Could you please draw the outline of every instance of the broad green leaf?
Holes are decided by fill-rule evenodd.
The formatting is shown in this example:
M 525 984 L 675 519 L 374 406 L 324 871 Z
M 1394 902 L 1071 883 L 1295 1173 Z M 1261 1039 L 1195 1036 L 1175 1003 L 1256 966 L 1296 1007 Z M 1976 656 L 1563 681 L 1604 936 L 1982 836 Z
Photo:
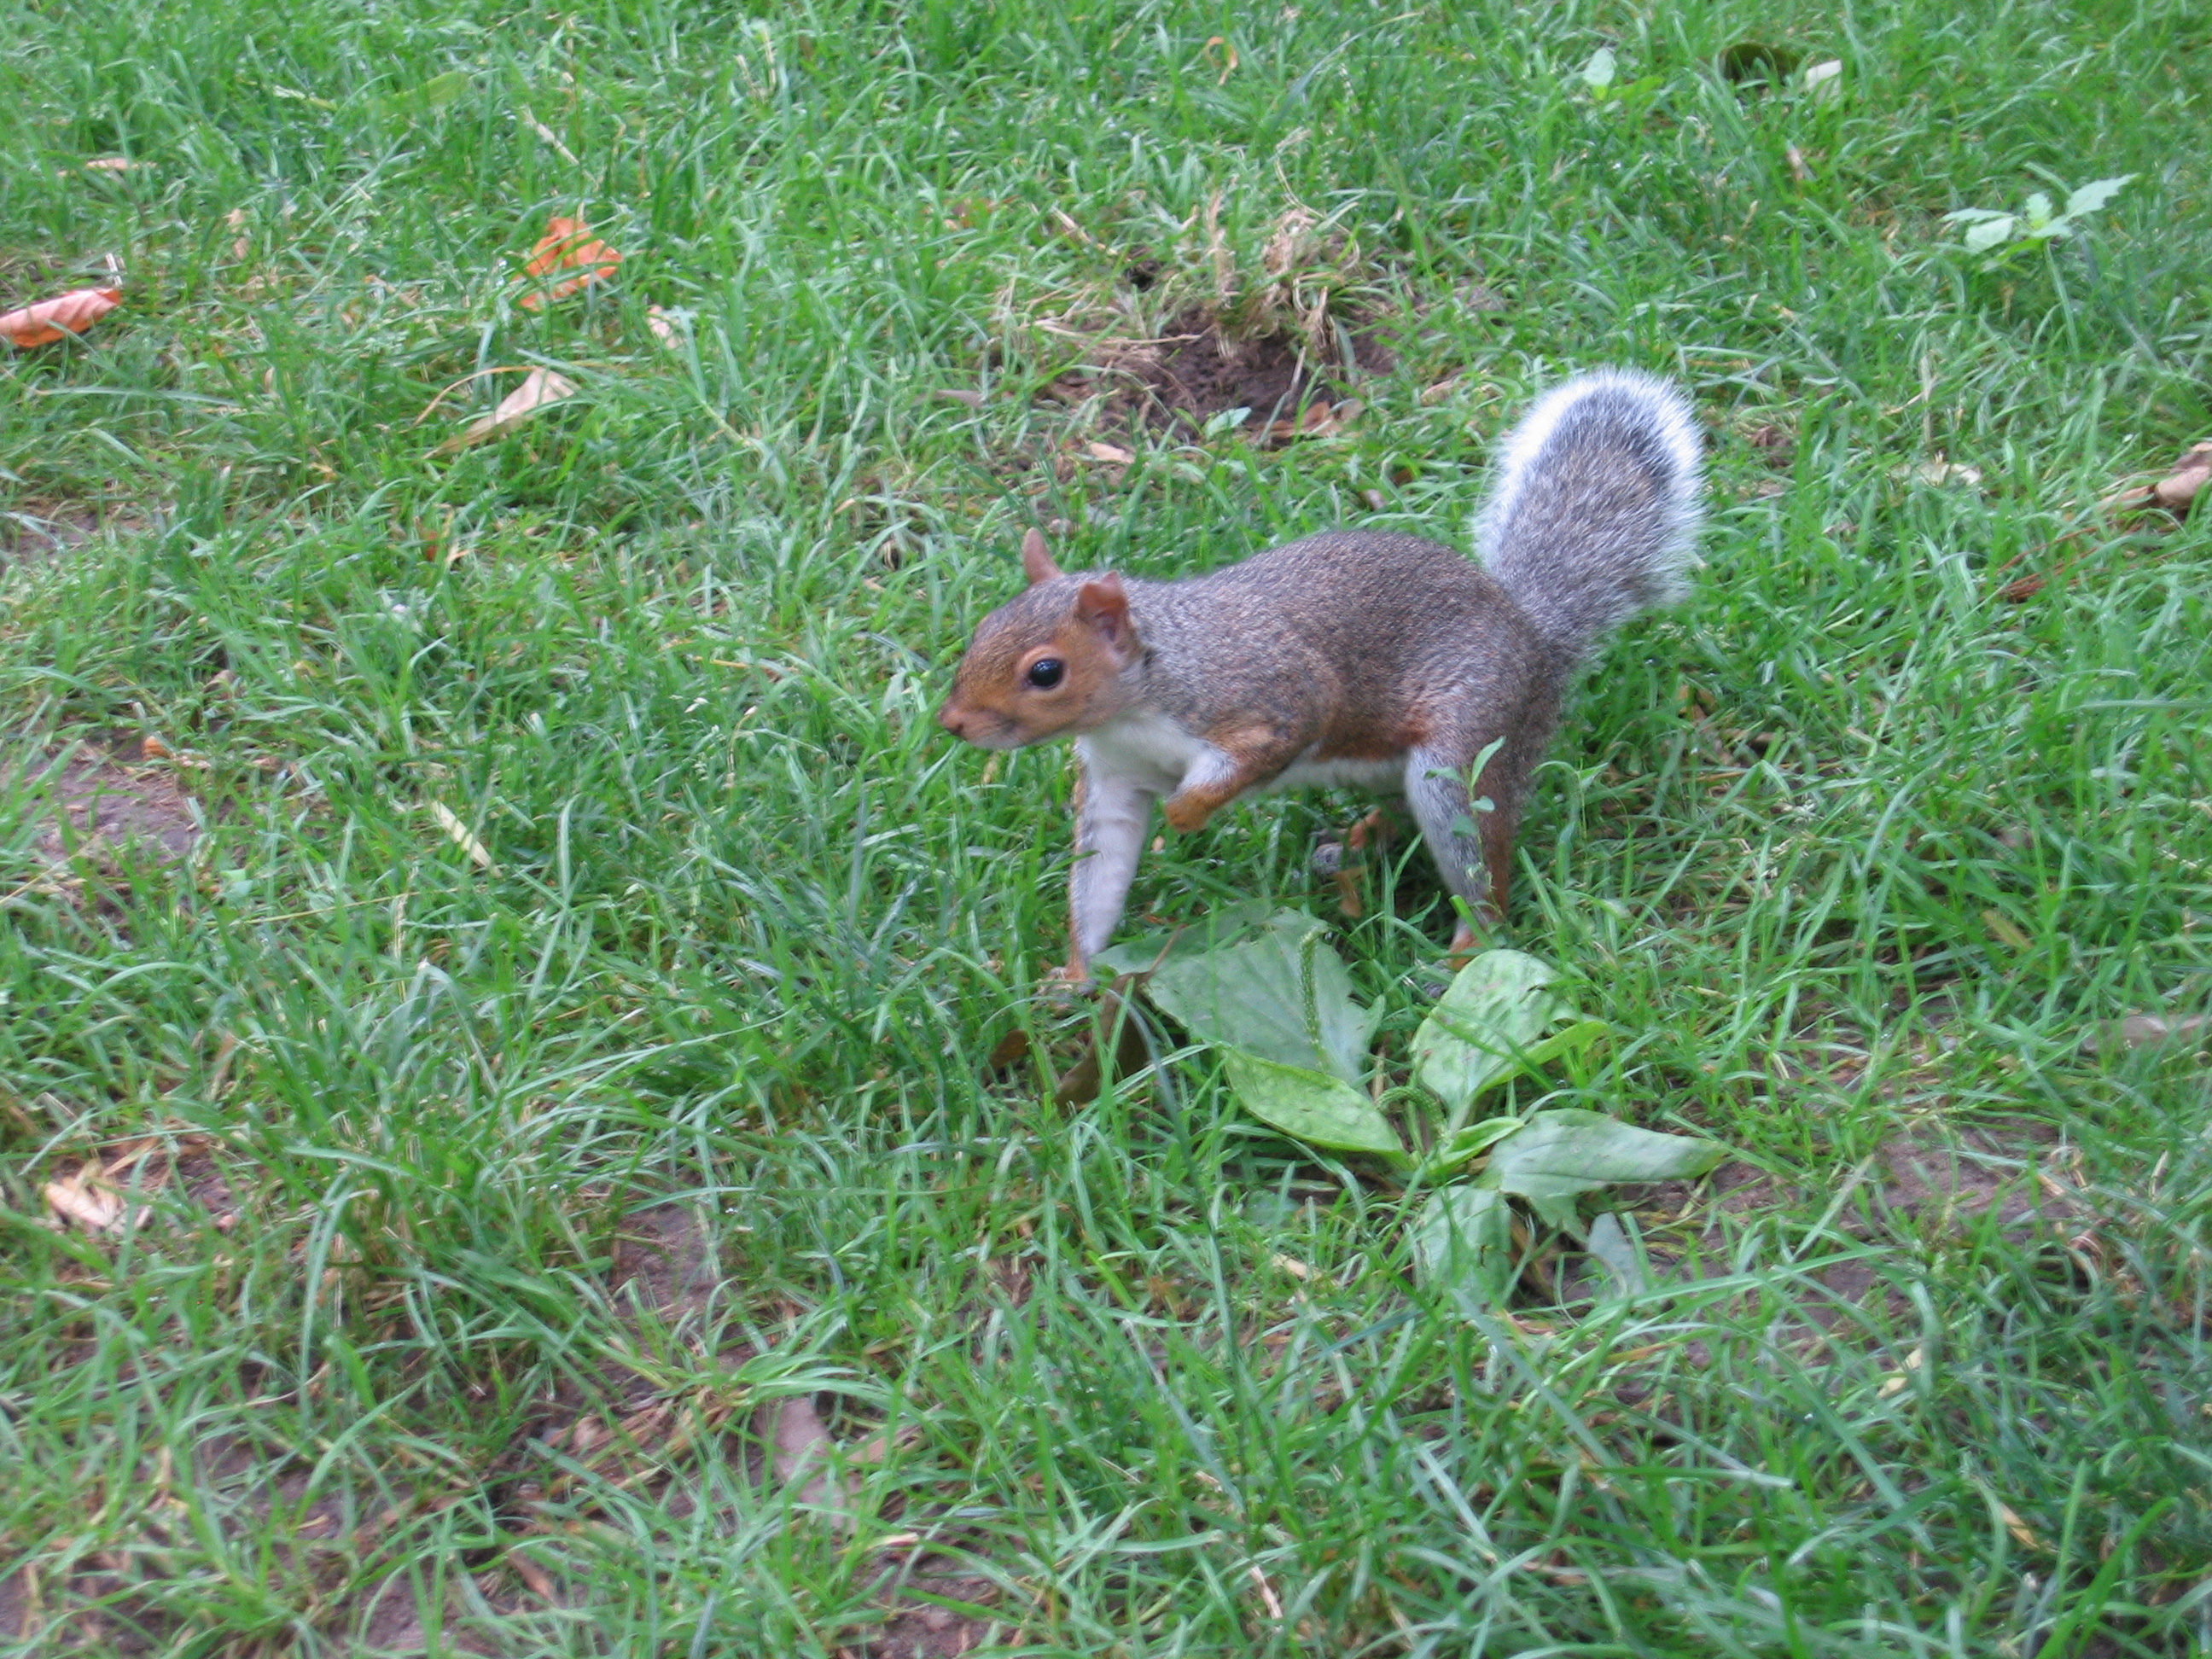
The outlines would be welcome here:
M 1942 216 L 1941 223 L 1968 223 L 1996 221 L 2009 222 L 2013 216 L 2000 210 L 1970 208 L 1954 210 Z
M 1604 1021 L 1585 1018 L 1564 1028 L 1528 1048 L 1520 1058 L 1524 1069 L 1534 1071 L 1566 1053 L 1577 1052 L 1611 1034 L 1611 1029 Z
M 2094 181 L 2075 189 L 2069 196 L 2065 206 L 2065 216 L 2070 218 L 2101 209 L 2136 175 L 2131 173 Z
M 1492 1151 L 1482 1183 L 1533 1201 L 1567 1200 L 1611 1183 L 1650 1182 L 1703 1176 L 1727 1158 L 1728 1149 L 1717 1142 L 1642 1129 L 1596 1112 L 1565 1109 L 1535 1113 L 1522 1130 L 1501 1141 Z
M 1438 1095 L 1455 1115 L 1464 1111 L 1480 1091 L 1522 1070 L 1547 1027 L 1567 1010 L 1557 996 L 1545 988 L 1554 976 L 1553 969 L 1533 957 L 1507 949 L 1481 951 L 1462 969 L 1415 1034 L 1413 1049 L 1415 1079 Z
M 2014 216 L 2008 214 L 1975 222 L 1966 232 L 1964 240 L 1966 249 L 1973 252 L 1984 251 L 2011 240 L 2015 224 Z
M 1617 67 L 1616 56 L 1610 48 L 1601 47 L 1593 53 L 1580 72 L 1580 79 L 1591 89 L 1601 92 L 1611 85 L 1615 77 Z
M 1307 1068 L 1281 1064 L 1232 1047 L 1224 1047 L 1224 1067 L 1231 1089 L 1246 1109 L 1267 1124 L 1288 1135 L 1325 1148 L 1403 1157 L 1403 1145 L 1386 1118 L 1361 1091 L 1337 1077 Z
M 1585 1243 L 1587 1250 L 1607 1270 L 1620 1295 L 1632 1295 L 1649 1287 L 1649 1278 L 1641 1252 L 1615 1214 L 1603 1213 L 1592 1219 Z
M 1464 1127 L 1449 1136 L 1433 1150 L 1422 1166 L 1421 1179 L 1431 1183 L 1440 1181 L 1499 1140 L 1523 1127 L 1523 1119 L 1504 1115 Z
M 1223 949 L 1261 937 L 1279 913 L 1267 900 L 1245 900 L 1224 905 L 1189 923 L 1151 931 L 1095 954 L 1091 960 L 1092 968 L 1116 974 L 1147 973 L 1164 960 Z
M 1585 1231 L 1580 1213 L 1578 1195 L 1571 1194 L 1524 1195 L 1524 1201 L 1541 1222 L 1553 1229 L 1571 1234 L 1578 1238 L 1583 1237 Z
M 374 100 L 376 110 L 388 116 L 402 116 L 426 112 L 450 105 L 468 94 L 475 82 L 467 70 L 453 70 L 441 74 L 415 86 Z
M 1255 927 L 1213 928 L 1207 937 L 1229 941 L 1192 951 L 1179 939 L 1147 982 L 1148 995 L 1200 1042 L 1243 1051 L 1284 1066 L 1326 1072 L 1352 1085 L 1363 1082 L 1368 1071 L 1367 1046 L 1382 1010 L 1359 1002 L 1343 963 L 1322 939 L 1323 924 L 1301 912 L 1283 910 Z M 1115 951 L 1114 967 L 1128 958 Z
M 2028 228 L 2032 230 L 2040 229 L 2051 222 L 2053 216 L 2051 203 L 2048 196 L 2041 191 L 2028 195 L 2025 204 L 2025 216 Z
M 1431 1194 L 1413 1217 L 1408 1229 L 1416 1273 L 1425 1283 L 1474 1295 L 1490 1305 L 1504 1302 L 1515 1279 L 1510 1207 L 1501 1193 L 1471 1186 L 1455 1186 Z

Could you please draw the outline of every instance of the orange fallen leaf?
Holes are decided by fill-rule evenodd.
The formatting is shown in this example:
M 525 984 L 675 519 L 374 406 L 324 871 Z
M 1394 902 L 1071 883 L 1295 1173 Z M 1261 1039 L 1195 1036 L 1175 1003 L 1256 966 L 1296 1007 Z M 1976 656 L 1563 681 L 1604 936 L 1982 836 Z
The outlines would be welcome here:
M 535 309 L 577 292 L 592 282 L 612 275 L 624 256 L 594 237 L 586 221 L 554 216 L 524 268 L 524 276 L 540 277 L 562 270 L 576 270 L 580 274 L 555 283 L 550 289 L 526 294 L 519 302 L 526 309 Z
M 506 434 L 545 407 L 574 396 L 577 389 L 574 383 L 546 368 L 532 368 L 520 387 L 502 400 L 490 415 L 479 417 L 463 431 L 445 441 L 434 448 L 433 454 L 443 454 Z
M 120 303 L 121 295 L 118 288 L 79 289 L 0 314 L 0 336 L 19 348 L 33 347 L 61 339 L 66 332 L 80 333 Z
M 672 314 L 658 305 L 648 306 L 647 322 L 649 331 L 661 345 L 672 350 L 681 349 L 682 339 L 678 323 Z

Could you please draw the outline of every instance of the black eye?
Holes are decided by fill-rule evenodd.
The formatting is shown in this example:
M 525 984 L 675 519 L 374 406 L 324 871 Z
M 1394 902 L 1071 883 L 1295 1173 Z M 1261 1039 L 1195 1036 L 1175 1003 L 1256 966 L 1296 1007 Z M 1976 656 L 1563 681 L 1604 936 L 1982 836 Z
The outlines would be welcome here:
M 1025 678 L 1029 684 L 1038 689 L 1049 690 L 1058 686 L 1065 678 L 1066 665 L 1061 659 L 1048 657 L 1036 661 L 1029 667 Z

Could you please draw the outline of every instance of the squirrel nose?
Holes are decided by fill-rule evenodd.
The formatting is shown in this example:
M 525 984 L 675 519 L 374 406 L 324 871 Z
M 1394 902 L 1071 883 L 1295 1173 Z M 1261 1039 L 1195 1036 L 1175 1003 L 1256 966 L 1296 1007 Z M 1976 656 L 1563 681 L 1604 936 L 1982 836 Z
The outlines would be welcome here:
M 949 702 L 939 708 L 937 715 L 938 723 L 956 735 L 964 736 L 964 718 L 957 711 L 952 704 Z

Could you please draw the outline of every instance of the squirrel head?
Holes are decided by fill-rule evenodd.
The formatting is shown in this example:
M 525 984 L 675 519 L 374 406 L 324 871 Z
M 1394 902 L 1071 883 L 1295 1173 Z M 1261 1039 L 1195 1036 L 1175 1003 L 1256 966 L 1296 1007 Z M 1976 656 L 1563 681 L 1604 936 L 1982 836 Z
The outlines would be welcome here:
M 952 691 L 937 714 L 941 726 L 983 749 L 1007 750 L 1096 728 L 1125 710 L 1134 700 L 1137 689 L 1125 681 L 1126 672 L 1139 660 L 1142 651 L 1120 578 L 1114 572 L 1066 574 L 1052 560 L 1042 536 L 1033 528 L 1024 537 L 1021 553 L 1030 586 L 1016 599 L 992 612 L 978 626 L 956 672 Z

